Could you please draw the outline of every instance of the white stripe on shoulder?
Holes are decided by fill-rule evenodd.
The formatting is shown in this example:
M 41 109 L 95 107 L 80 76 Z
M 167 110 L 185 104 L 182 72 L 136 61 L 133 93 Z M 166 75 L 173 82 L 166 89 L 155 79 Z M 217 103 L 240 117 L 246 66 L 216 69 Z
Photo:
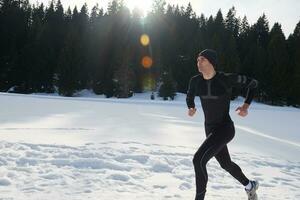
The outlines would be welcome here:
M 238 79 L 237 82 L 240 83 L 242 82 L 242 76 L 240 75 L 238 75 Z

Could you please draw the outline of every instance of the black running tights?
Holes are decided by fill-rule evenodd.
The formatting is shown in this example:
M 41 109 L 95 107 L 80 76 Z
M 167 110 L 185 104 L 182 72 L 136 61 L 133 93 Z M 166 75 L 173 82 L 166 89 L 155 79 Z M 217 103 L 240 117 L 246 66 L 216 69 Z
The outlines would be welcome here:
M 206 139 L 197 151 L 194 156 L 193 161 L 195 173 L 196 183 L 196 200 L 203 200 L 205 195 L 208 178 L 206 167 L 207 162 L 213 157 L 219 162 L 220 166 L 228 172 L 243 185 L 246 186 L 249 182 L 248 178 L 244 175 L 240 167 L 236 163 L 232 162 L 228 150 L 227 145 L 233 138 L 235 134 L 235 130 L 233 122 L 229 122 L 224 124 L 216 126 L 205 126 L 205 130 L 207 138 Z

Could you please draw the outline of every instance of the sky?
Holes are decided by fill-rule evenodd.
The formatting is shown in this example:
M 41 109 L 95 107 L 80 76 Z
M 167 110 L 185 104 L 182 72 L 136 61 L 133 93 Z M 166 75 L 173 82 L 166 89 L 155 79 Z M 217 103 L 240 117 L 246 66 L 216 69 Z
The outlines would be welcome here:
M 250 24 L 254 24 L 261 15 L 265 13 L 268 18 L 270 25 L 270 30 L 275 22 L 279 22 L 281 25 L 286 37 L 294 31 L 296 25 L 300 20 L 300 0 L 256 0 L 255 2 L 247 0 L 217 0 L 213 1 L 209 0 L 166 0 L 167 3 L 171 4 L 175 4 L 186 6 L 190 2 L 191 2 L 193 9 L 199 17 L 202 12 L 207 18 L 211 15 L 215 16 L 218 10 L 221 9 L 224 16 L 225 17 L 229 9 L 233 6 L 237 9 L 237 16 L 240 16 L 242 19 L 245 14 L 246 15 Z M 76 4 L 79 8 L 86 2 L 90 10 L 97 2 L 99 5 L 99 7 L 107 8 L 108 2 L 111 0 L 61 0 L 62 3 L 65 9 L 70 5 L 72 9 Z M 125 0 L 131 10 L 135 6 L 136 6 L 146 11 L 150 9 L 151 4 L 151 0 Z M 42 2 L 48 6 L 50 0 L 30 0 L 31 3 Z

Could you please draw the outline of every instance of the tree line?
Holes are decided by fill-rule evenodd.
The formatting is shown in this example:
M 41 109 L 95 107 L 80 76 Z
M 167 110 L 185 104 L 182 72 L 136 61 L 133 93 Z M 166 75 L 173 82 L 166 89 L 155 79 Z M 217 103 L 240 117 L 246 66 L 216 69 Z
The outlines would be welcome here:
M 198 53 L 203 49 L 209 48 L 214 49 L 218 52 L 219 59 L 217 70 L 243 74 L 257 79 L 260 83 L 256 96 L 257 101 L 275 105 L 285 105 L 300 106 L 300 21 L 296 26 L 293 33 L 286 38 L 282 30 L 280 23 L 276 23 L 270 28 L 267 16 L 263 13 L 254 24 L 250 25 L 245 15 L 242 19 L 236 16 L 236 10 L 233 6 L 224 16 L 220 9 L 215 16 L 196 15 L 191 5 L 183 6 L 170 5 L 162 0 L 153 0 L 152 10 L 145 16 L 137 9 L 130 11 L 122 0 L 112 0 L 105 11 L 96 4 L 90 11 L 85 3 L 79 10 L 77 7 L 64 9 L 60 1 L 51 1 L 48 6 L 41 4 L 30 4 L 28 0 L 0 0 L 0 91 L 5 92 L 29 93 L 40 92 L 50 93 L 55 92 L 65 96 L 72 96 L 78 91 L 84 89 L 91 89 L 97 94 L 103 94 L 107 97 L 127 98 L 136 93 L 147 91 L 157 92 L 161 97 L 174 99 L 176 92 L 186 93 L 190 78 L 197 73 L 196 60 Z M 150 38 L 150 44 L 141 45 L 141 37 L 144 33 Z

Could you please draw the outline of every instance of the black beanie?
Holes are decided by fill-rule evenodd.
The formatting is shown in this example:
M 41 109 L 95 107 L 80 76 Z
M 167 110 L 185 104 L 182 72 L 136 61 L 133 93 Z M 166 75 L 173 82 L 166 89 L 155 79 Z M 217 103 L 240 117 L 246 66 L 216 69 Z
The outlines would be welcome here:
M 215 50 L 210 49 L 206 49 L 202 51 L 199 54 L 199 56 L 202 56 L 209 60 L 209 61 L 215 68 L 217 65 L 217 54 Z

